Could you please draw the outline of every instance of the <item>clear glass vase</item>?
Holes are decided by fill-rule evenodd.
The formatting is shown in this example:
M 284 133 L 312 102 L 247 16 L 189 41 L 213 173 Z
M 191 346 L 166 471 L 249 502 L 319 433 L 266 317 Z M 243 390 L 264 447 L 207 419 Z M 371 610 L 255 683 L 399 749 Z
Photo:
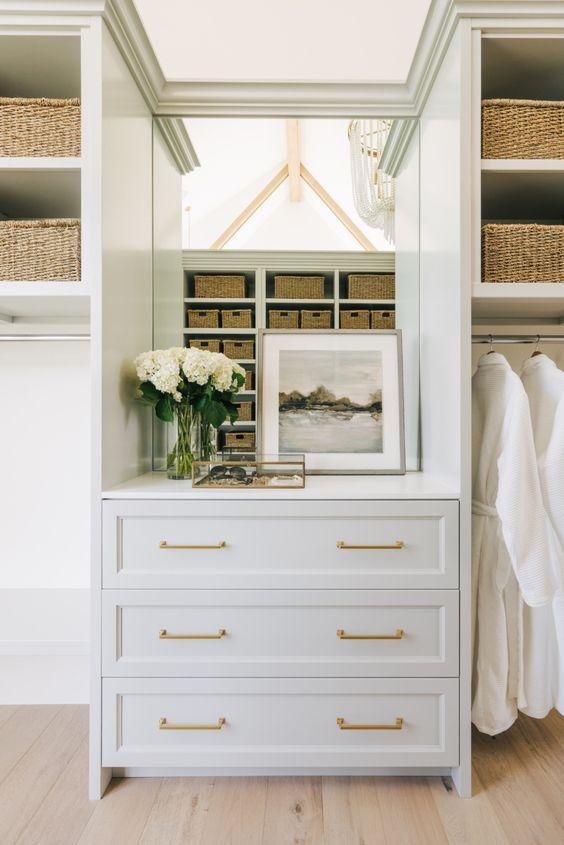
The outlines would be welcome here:
M 215 429 L 203 421 L 200 413 L 196 412 L 190 404 L 181 403 L 175 407 L 175 417 L 173 422 L 167 426 L 167 474 L 170 479 L 183 480 L 192 478 L 192 466 L 195 460 L 208 460 L 216 454 L 217 448 L 217 433 Z
M 170 479 L 180 480 L 192 478 L 192 463 L 200 457 L 199 439 L 200 435 L 199 415 L 195 413 L 191 405 L 183 403 L 174 406 L 174 421 L 167 426 L 167 474 Z

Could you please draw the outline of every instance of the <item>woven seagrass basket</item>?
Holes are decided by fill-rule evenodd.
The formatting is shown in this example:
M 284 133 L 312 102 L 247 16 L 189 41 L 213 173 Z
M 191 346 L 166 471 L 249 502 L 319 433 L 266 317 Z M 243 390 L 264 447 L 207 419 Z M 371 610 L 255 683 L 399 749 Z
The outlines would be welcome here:
M 239 275 L 195 275 L 194 280 L 195 298 L 246 298 L 246 281 L 245 276 Z
M 391 329 L 395 328 L 395 311 L 371 310 L 371 329 Z
M 348 299 L 394 299 L 395 295 L 395 277 L 390 274 L 349 274 L 348 279 Z
M 252 390 L 254 382 L 254 372 L 251 370 L 245 370 L 245 377 L 244 390 Z
M 81 112 L 80 99 L 16 98 L 0 97 L 0 156 L 36 157 L 41 156 L 76 157 L 81 155 Z
M 232 310 L 222 309 L 221 314 L 222 326 L 225 328 L 252 328 L 252 309 Z
M 564 282 L 564 225 L 518 224 L 487 224 L 482 227 L 482 281 L 492 283 L 513 283 L 517 282 L 538 283 L 548 282 L 557 283 Z
M 252 402 L 243 401 L 241 402 L 235 403 L 237 407 L 238 411 L 238 420 L 247 422 L 248 421 L 252 421 L 253 417 L 252 410 L 253 406 Z
M 241 359 L 246 360 L 254 358 L 254 341 L 250 340 L 225 340 L 223 343 L 223 352 L 228 358 L 235 359 Z
M 200 349 L 204 351 L 216 352 L 216 353 L 220 352 L 220 340 L 216 339 L 190 339 L 189 343 L 190 347 Z
M 342 310 L 340 313 L 340 327 L 346 329 L 370 329 L 370 312 L 367 310 L 356 311 Z
M 274 278 L 275 287 L 274 298 L 289 299 L 320 299 L 324 298 L 324 288 L 325 280 L 323 276 L 306 276 L 284 275 L 276 275 Z
M 331 328 L 332 324 L 332 312 L 327 310 L 321 311 L 301 310 L 301 329 L 324 329 Z
M 0 280 L 25 281 L 80 281 L 80 221 L 76 219 L 42 219 L 40 220 L 16 220 L 0 221 Z
M 200 310 L 190 309 L 187 311 L 188 319 L 188 326 L 191 328 L 215 328 L 219 327 L 219 310 L 214 309 L 210 310 Z
M 255 436 L 254 432 L 225 432 L 225 446 L 227 449 L 240 450 L 254 449 L 255 443 Z
M 523 100 L 507 99 L 487 99 L 482 101 L 482 158 L 533 159 L 564 159 L 564 101 Z
M 299 328 L 299 312 L 296 310 L 289 310 L 285 311 L 272 309 L 274 310 L 269 310 L 268 321 L 269 328 L 276 329 L 295 329 Z

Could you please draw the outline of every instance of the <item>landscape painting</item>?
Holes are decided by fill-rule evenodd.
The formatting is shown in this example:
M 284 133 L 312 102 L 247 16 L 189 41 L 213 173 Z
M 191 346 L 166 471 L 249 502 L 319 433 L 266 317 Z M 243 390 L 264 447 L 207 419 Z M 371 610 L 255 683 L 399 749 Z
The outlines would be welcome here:
M 310 453 L 382 453 L 384 448 L 383 435 L 382 352 L 313 350 L 306 353 L 296 350 L 281 350 L 279 358 L 279 406 L 278 410 L 279 448 L 281 452 Z

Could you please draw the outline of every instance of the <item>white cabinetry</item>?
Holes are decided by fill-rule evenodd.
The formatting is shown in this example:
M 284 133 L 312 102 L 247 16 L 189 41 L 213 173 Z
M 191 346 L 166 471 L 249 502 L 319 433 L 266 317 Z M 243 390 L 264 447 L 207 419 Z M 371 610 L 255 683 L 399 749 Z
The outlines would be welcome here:
M 301 492 L 275 501 L 105 501 L 103 514 L 104 576 L 102 603 L 102 765 L 189 772 L 238 771 L 285 772 L 399 769 L 458 766 L 458 501 L 300 501 Z

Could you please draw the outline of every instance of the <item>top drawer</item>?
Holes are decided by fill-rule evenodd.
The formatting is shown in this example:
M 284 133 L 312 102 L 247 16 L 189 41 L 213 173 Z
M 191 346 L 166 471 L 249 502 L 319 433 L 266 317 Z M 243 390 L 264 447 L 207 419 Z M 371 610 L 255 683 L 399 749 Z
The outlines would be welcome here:
M 105 501 L 103 519 L 104 543 L 104 586 L 115 588 L 290 588 L 297 589 L 334 588 L 347 589 L 394 588 L 456 588 L 458 584 L 458 503 L 454 501 L 299 502 L 248 502 Z

